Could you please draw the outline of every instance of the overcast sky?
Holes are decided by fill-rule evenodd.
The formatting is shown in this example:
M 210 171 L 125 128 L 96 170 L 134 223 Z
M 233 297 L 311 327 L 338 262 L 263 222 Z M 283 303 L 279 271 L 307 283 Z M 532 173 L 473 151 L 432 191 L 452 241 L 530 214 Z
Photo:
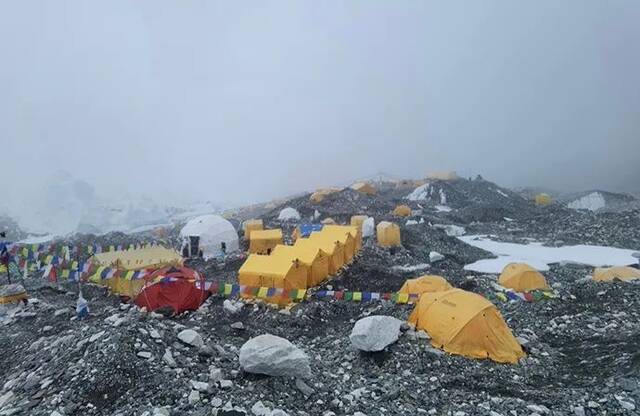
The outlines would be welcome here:
M 240 203 L 265 199 L 384 172 L 403 177 L 419 177 L 434 169 L 452 169 L 469 176 L 478 173 L 504 186 L 539 185 L 572 190 L 598 188 L 636 191 L 640 189 L 640 6 L 638 0 L 462 1 L 158 1 L 0 1 L 0 141 L 8 195 L 21 195 L 15 189 L 34 189 L 59 169 L 95 185 L 97 192 L 110 195 L 131 194 Z

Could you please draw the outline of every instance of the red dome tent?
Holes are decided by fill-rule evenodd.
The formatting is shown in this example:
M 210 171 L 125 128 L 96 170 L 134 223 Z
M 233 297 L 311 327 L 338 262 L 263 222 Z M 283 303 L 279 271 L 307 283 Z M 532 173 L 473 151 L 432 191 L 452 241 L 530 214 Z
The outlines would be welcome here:
M 173 309 L 175 315 L 188 310 L 195 310 L 209 297 L 209 292 L 204 289 L 204 277 L 194 270 L 186 267 L 174 267 L 172 266 L 159 269 L 150 274 L 145 277 L 145 286 L 135 300 L 135 304 L 140 307 L 146 307 L 150 312 L 162 308 L 169 307 Z

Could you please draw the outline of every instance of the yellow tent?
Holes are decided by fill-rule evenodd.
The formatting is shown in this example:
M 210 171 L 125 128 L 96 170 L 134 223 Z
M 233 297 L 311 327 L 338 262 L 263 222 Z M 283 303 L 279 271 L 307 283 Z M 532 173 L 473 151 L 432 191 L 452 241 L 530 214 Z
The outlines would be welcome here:
M 618 267 L 602 268 L 595 268 L 593 275 L 593 280 L 598 281 L 611 281 L 617 279 L 624 281 L 628 281 L 640 279 L 640 270 L 636 269 L 632 267 L 624 266 L 616 266 Z
M 310 196 L 310 201 L 314 203 L 320 203 L 327 196 L 331 194 L 339 192 L 342 188 L 327 188 L 323 189 L 319 189 Z
M 399 205 L 394 209 L 393 213 L 395 216 L 406 217 L 410 216 L 412 211 L 410 207 L 406 205 Z
M 532 267 L 524 263 L 510 263 L 505 266 L 498 280 L 498 282 L 501 286 L 512 289 L 518 292 L 527 292 L 539 289 L 548 289 L 549 287 L 544 276 Z
M 451 181 L 456 180 L 459 178 L 456 172 L 454 171 L 432 171 L 427 174 L 427 179 L 436 180 Z
M 400 233 L 400 229 L 398 225 L 387 221 L 381 221 L 376 227 L 376 232 L 378 244 L 383 247 L 392 247 L 401 245 Z
M 399 291 L 399 293 L 416 294 L 440 292 L 449 290 L 453 288 L 448 282 L 447 280 L 440 276 L 436 275 L 424 275 L 417 278 L 411 279 L 407 279 Z
M 156 268 L 171 265 L 182 265 L 182 257 L 174 250 L 158 246 L 153 247 L 131 250 L 111 251 L 95 254 L 92 258 L 93 265 L 109 267 L 122 270 L 138 270 L 148 268 Z
M 517 363 L 525 354 L 496 307 L 482 296 L 459 289 L 454 289 L 443 292 L 427 293 L 422 294 L 418 303 L 409 317 L 409 322 L 414 324 L 417 329 L 425 330 L 432 338 L 431 342 L 434 347 L 442 349 L 450 353 L 462 355 L 466 357 L 482 359 L 487 358 L 503 363 Z
M 535 196 L 535 201 L 536 205 L 547 205 L 551 204 L 552 200 L 550 196 L 548 194 L 544 193 L 540 193 Z
M 331 218 L 326 218 L 321 221 L 321 224 L 327 224 L 331 225 L 332 224 L 336 224 L 335 220 Z
M 307 287 L 312 287 L 317 285 L 326 279 L 329 274 L 329 257 L 321 250 L 310 245 L 301 245 L 297 244 L 293 246 L 280 245 L 276 246 L 271 256 L 280 257 L 286 257 L 291 261 L 298 260 L 300 265 L 306 268 L 307 278 Z
M 334 225 L 325 225 L 322 231 L 333 232 L 346 233 L 350 234 L 353 238 L 354 247 L 353 251 L 355 255 L 361 249 L 362 245 L 362 234 L 361 227 L 350 225 L 352 226 Z
M 270 229 L 268 230 L 256 230 L 251 232 L 251 235 L 249 248 L 249 252 L 255 254 L 269 254 L 274 247 L 279 244 L 282 244 L 282 229 Z
M 250 236 L 252 231 L 259 231 L 264 229 L 263 227 L 263 223 L 262 219 L 250 219 L 252 220 L 248 220 L 243 223 L 243 230 L 245 239 L 250 240 Z
M 145 285 L 145 279 L 132 279 L 134 271 L 150 268 L 159 268 L 171 265 L 177 266 L 182 265 L 182 257 L 174 250 L 161 247 L 149 247 L 140 249 L 132 250 L 112 251 L 95 254 L 92 258 L 92 263 L 98 267 L 96 273 L 88 279 L 106 286 L 113 292 L 123 296 L 127 296 L 133 298 L 138 295 Z M 101 279 L 100 274 L 106 268 L 111 268 L 117 270 L 119 275 L 106 279 Z
M 277 257 L 251 254 L 244 263 L 239 270 L 239 284 L 254 287 L 282 288 L 287 289 L 307 289 L 307 275 L 306 268 L 287 257 L 281 256 Z
M 321 234 L 327 238 L 333 239 L 335 241 L 343 248 L 344 262 L 345 264 L 351 261 L 355 254 L 355 240 L 351 234 L 347 231 L 342 230 L 338 229 L 327 229 L 327 226 L 325 226 L 322 231 L 311 233 L 314 234 Z
M 312 233 L 310 237 L 306 239 L 300 239 L 296 241 L 296 244 L 307 244 L 320 249 L 326 253 L 329 258 L 329 274 L 334 276 L 345 263 L 344 246 L 336 241 L 331 235 L 319 233 Z
M 404 180 L 400 180 L 396 181 L 395 187 L 398 188 L 414 188 L 425 184 L 425 180 L 420 180 L 402 179 Z
M 376 193 L 376 189 L 371 184 L 364 182 L 357 182 L 351 185 L 351 189 L 358 191 L 358 192 L 370 195 L 374 195 Z
M 364 222 L 368 217 L 365 215 L 355 215 L 351 217 L 350 221 L 350 225 L 353 226 L 357 227 L 361 230 Z

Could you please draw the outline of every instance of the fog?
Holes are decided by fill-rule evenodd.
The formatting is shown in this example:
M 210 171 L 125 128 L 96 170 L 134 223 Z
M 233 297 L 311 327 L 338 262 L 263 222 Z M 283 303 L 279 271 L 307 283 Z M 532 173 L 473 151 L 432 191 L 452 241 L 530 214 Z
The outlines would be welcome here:
M 198 201 L 211 201 L 224 206 L 254 202 L 383 173 L 399 177 L 422 177 L 427 170 L 451 169 L 467 176 L 479 174 L 504 186 L 536 185 L 565 190 L 601 188 L 618 191 L 640 191 L 640 3 L 636 1 L 458 1 L 239 2 L 177 1 L 93 1 L 2 1 L 0 8 L 0 136 L 4 176 L 1 207 L 16 212 L 35 201 L 51 201 L 50 185 L 65 172 L 88 187 L 82 192 L 119 202 L 143 198 L 170 205 Z

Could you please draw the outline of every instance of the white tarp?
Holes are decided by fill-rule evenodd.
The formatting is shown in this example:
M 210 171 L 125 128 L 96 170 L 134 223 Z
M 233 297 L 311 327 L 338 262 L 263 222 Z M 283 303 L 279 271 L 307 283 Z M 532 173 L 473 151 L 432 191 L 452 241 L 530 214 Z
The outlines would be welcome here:
M 495 259 L 484 259 L 465 266 L 464 269 L 485 273 L 500 273 L 507 264 L 514 262 L 524 262 L 540 271 L 549 271 L 549 264 L 565 262 L 583 264 L 596 267 L 607 266 L 620 266 L 633 264 L 637 261 L 633 256 L 634 250 L 622 249 L 612 247 L 584 245 L 553 247 L 546 247 L 539 243 L 522 244 L 499 242 L 491 240 L 486 236 L 479 236 L 464 236 L 458 237 L 461 241 L 493 253 L 499 257 Z
M 593 192 L 567 204 L 568 208 L 575 209 L 583 209 L 592 211 L 596 211 L 606 206 L 606 203 L 604 197 L 601 193 L 597 192 Z
M 370 237 L 374 235 L 375 231 L 375 221 L 373 217 L 367 217 L 369 218 L 365 219 L 362 225 L 362 236 L 365 237 Z
M 219 215 L 205 215 L 190 220 L 179 233 L 184 242 L 188 242 L 190 236 L 196 236 L 200 237 L 199 246 L 202 250 L 205 258 L 215 257 L 221 254 L 221 242 L 225 243 L 227 253 L 239 250 L 238 235 L 235 229 L 231 223 Z

